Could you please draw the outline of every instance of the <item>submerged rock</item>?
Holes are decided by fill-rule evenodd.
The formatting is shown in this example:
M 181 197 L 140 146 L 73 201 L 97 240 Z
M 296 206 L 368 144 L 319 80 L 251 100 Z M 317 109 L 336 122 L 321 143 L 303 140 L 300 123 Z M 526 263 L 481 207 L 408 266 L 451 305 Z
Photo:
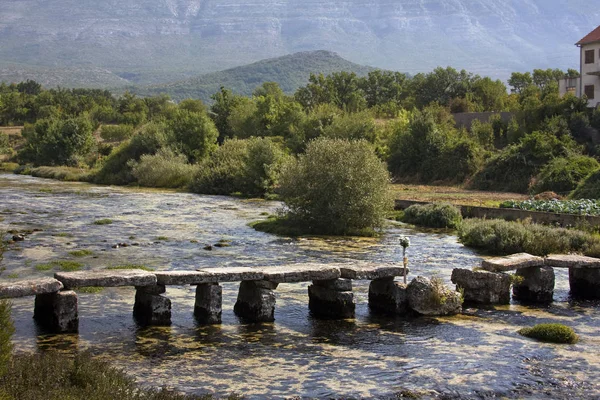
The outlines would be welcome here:
M 409 283 L 407 290 L 408 303 L 411 309 L 422 315 L 437 316 L 459 314 L 462 310 L 462 298 L 459 292 L 454 291 L 447 287 L 437 278 L 430 280 L 422 276 L 418 276 Z

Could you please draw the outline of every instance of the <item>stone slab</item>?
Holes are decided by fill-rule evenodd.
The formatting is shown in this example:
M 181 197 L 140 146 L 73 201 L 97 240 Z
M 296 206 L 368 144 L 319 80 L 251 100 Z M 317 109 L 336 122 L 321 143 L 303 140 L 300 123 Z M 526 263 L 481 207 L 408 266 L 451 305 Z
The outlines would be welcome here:
M 211 268 L 201 269 L 194 271 L 160 271 L 155 273 L 159 285 L 194 285 L 208 283 L 249 281 L 262 280 L 263 276 L 262 272 L 256 269 L 245 267 L 221 267 L 217 268 Z
M 133 286 L 139 287 L 142 286 L 155 286 L 157 283 L 156 274 L 141 270 L 98 270 L 96 271 L 60 272 L 55 273 L 55 278 L 63 283 L 65 288 L 90 287 L 110 287 Z
M 520 269 L 520 268 L 539 267 L 544 266 L 544 258 L 525 253 L 518 253 L 508 256 L 491 258 L 487 259 L 482 262 L 482 269 L 491 272 L 503 272 Z
M 340 278 L 341 274 L 340 269 L 334 266 L 329 266 L 318 264 L 293 264 L 291 265 L 278 267 L 265 267 L 261 269 L 264 275 L 264 280 L 280 283 L 285 283 L 304 282 L 322 280 L 331 280 Z
M 551 255 L 545 258 L 545 265 L 549 267 L 560 268 L 576 268 L 600 269 L 600 259 L 585 256 L 577 255 Z
M 404 275 L 404 268 L 401 266 L 378 264 L 366 264 L 360 265 L 344 265 L 339 267 L 341 272 L 341 277 L 346 279 L 361 280 L 372 280 L 386 278 L 391 278 Z
M 55 293 L 63 289 L 63 284 L 58 280 L 51 278 L 41 278 L 33 280 L 13 281 L 0 283 L 0 298 L 13 298 L 37 295 Z

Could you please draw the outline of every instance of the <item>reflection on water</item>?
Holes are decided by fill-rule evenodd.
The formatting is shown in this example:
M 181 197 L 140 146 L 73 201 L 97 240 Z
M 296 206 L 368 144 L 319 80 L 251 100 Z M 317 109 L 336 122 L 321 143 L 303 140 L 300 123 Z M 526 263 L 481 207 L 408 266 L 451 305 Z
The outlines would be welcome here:
M 281 284 L 277 290 L 276 322 L 272 324 L 241 324 L 232 312 L 238 284 L 224 284 L 223 324 L 218 326 L 197 326 L 192 316 L 194 296 L 193 287 L 169 287 L 166 294 L 173 302 L 173 326 L 166 328 L 137 328 L 132 316 L 134 292 L 133 288 L 108 288 L 97 294 L 80 294 L 80 335 L 47 335 L 38 331 L 32 320 L 33 298 L 16 299 L 12 308 L 17 330 L 15 337 L 16 349 L 24 351 L 55 349 L 69 353 L 86 350 L 123 368 L 145 385 L 165 386 L 190 393 L 242 393 L 251 398 L 303 396 L 325 398 L 336 396 L 380 397 L 407 389 L 433 394 L 440 393 L 485 397 L 492 394 L 513 397 L 558 398 L 600 398 L 600 315 L 598 303 L 579 304 L 568 301 L 568 278 L 564 271 L 557 271 L 556 303 L 539 310 L 518 304 L 488 309 L 467 309 L 464 315 L 446 318 L 383 318 L 370 315 L 367 305 L 368 282 L 356 282 L 357 316 L 355 320 L 321 321 L 310 317 L 307 305 L 307 284 Z M 0 227 L 20 231 L 42 229 L 12 247 L 6 255 L 7 276 L 17 273 L 20 278 L 51 275 L 52 271 L 37 271 L 36 265 L 57 259 L 77 259 L 68 253 L 76 249 L 91 249 L 92 255 L 78 259 L 89 269 L 122 264 L 142 264 L 158 269 L 190 269 L 229 265 L 260 266 L 304 261 L 331 262 L 358 260 L 397 262 L 399 258 L 398 235 L 411 235 L 410 260 L 412 276 L 438 274 L 448 282 L 452 268 L 477 266 L 481 257 L 457 243 L 455 236 L 415 231 L 399 225 L 389 227 L 383 237 L 375 239 L 336 239 L 332 238 L 288 239 L 255 232 L 246 224 L 277 208 L 277 204 L 179 193 L 62 183 L 20 176 L 0 175 Z M 515 334 L 520 327 L 545 322 L 562 322 L 573 326 L 583 339 L 576 345 L 563 346 L 537 343 Z M 202 250 L 222 239 L 231 240 L 231 247 Z M 93 225 L 94 220 L 112 218 L 112 225 Z M 125 242 L 131 246 L 113 250 L 112 245 Z

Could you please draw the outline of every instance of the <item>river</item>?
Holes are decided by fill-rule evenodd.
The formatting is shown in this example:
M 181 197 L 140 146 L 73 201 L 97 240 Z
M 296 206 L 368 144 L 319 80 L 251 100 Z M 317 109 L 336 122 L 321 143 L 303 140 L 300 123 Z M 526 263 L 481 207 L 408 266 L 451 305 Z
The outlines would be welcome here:
M 467 308 L 463 315 L 443 318 L 395 318 L 371 316 L 367 306 L 368 282 L 355 282 L 356 319 L 341 321 L 322 321 L 311 318 L 308 311 L 307 284 L 281 284 L 277 290 L 276 321 L 271 324 L 242 324 L 232 312 L 238 284 L 223 284 L 223 324 L 216 326 L 197 326 L 193 319 L 194 287 L 168 287 L 166 295 L 174 302 L 171 328 L 138 328 L 132 317 L 134 288 L 109 288 L 97 293 L 79 293 L 80 334 L 76 335 L 51 335 L 38 331 L 32 319 L 33 298 L 13 300 L 14 340 L 16 351 L 43 351 L 51 349 L 68 353 L 87 350 L 123 369 L 145 386 L 165 386 L 185 393 L 225 395 L 237 392 L 251 398 L 308 397 L 385 398 L 404 390 L 418 391 L 429 396 L 444 394 L 452 398 L 504 396 L 518 398 L 600 398 L 600 303 L 577 303 L 569 298 L 567 273 L 558 270 L 554 304 L 537 309 L 516 303 L 484 309 Z M 279 203 L 163 191 L 69 183 L 0 173 L 0 230 L 30 232 L 24 241 L 10 245 L 5 255 L 2 281 L 53 275 L 47 263 L 63 259 L 82 263 L 86 269 L 135 264 L 159 270 L 239 266 L 277 265 L 308 261 L 322 263 L 358 260 L 397 262 L 402 258 L 398 236 L 409 235 L 410 277 L 438 275 L 448 283 L 453 267 L 471 268 L 480 264 L 482 256 L 460 244 L 452 234 L 419 230 L 400 224 L 390 224 L 380 238 L 282 238 L 252 230 L 247 224 L 277 210 Z M 519 328 L 545 322 L 560 322 L 572 326 L 582 339 L 575 345 L 541 344 L 516 334 Z M 230 242 L 230 247 L 203 249 L 222 240 Z M 91 253 L 79 258 L 69 253 L 82 249 Z M 113 224 L 95 225 L 100 219 L 111 219 Z M 127 247 L 112 248 L 119 243 L 128 243 Z

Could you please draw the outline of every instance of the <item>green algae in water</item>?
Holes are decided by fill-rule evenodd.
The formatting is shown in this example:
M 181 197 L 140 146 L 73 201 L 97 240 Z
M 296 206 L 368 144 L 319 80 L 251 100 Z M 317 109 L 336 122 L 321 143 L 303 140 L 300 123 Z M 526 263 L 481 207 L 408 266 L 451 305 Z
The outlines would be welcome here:
M 63 271 L 66 272 L 71 272 L 78 271 L 85 265 L 83 264 L 78 262 L 65 260 L 62 260 L 58 261 L 52 262 Z
M 165 236 L 158 236 L 156 240 L 161 241 L 169 241 L 169 238 Z
M 539 324 L 530 328 L 524 328 L 518 331 L 518 333 L 526 337 L 538 340 L 544 342 L 574 344 L 578 342 L 579 338 L 572 328 L 558 323 L 552 323 L 548 324 Z
M 54 266 L 52 263 L 45 263 L 43 264 L 39 264 L 35 266 L 35 268 L 36 270 L 41 272 L 53 270 Z
M 105 269 L 110 270 L 129 270 L 138 269 L 146 271 L 153 271 L 156 269 L 142 265 L 129 264 L 126 264 L 122 265 L 110 266 Z
M 70 255 L 76 257 L 83 257 L 92 255 L 93 253 L 92 251 L 85 249 L 83 250 L 77 250 L 69 252 Z
M 103 292 L 104 288 L 102 287 L 80 287 L 76 289 L 78 293 L 89 294 L 97 294 Z
M 94 225 L 109 225 L 113 223 L 113 220 L 109 219 L 101 219 L 93 222 Z

